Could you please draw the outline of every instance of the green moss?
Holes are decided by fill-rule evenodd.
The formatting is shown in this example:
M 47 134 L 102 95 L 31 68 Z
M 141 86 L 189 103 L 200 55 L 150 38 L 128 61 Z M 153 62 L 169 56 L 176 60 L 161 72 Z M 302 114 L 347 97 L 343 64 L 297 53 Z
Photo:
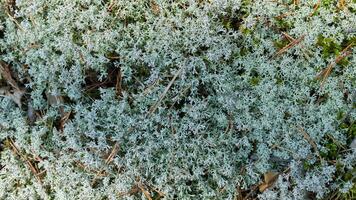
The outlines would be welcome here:
M 326 38 L 319 34 L 316 45 L 322 48 L 322 57 L 325 58 L 333 57 L 335 58 L 341 54 L 342 50 L 344 50 L 347 46 L 356 44 L 356 37 L 352 37 L 344 40 L 344 41 L 341 42 L 341 44 L 337 43 L 333 38 Z M 346 56 L 338 62 L 339 65 L 344 67 L 348 65 L 350 63 L 349 62 Z
M 337 114 L 337 115 L 336 119 L 339 120 L 341 120 L 344 116 L 345 113 L 344 112 L 340 110 Z
M 289 42 L 288 40 L 284 38 L 285 39 L 278 40 L 273 43 L 274 45 L 277 49 L 281 49 L 290 43 Z
M 252 86 L 256 86 L 259 85 L 259 84 L 261 80 L 261 78 L 259 77 L 252 77 L 249 81 L 249 82 Z
M 290 30 L 294 26 L 292 21 L 288 21 L 284 19 L 276 19 L 275 22 L 276 27 L 281 31 L 286 31 Z
M 81 45 L 83 44 L 83 40 L 81 34 L 81 32 L 77 31 L 73 31 L 72 35 L 72 39 L 73 43 L 78 44 L 76 45 Z
M 249 5 L 251 4 L 251 0 L 245 0 L 241 2 L 241 6 L 238 12 L 233 14 L 231 6 L 230 8 L 227 8 L 227 12 L 228 14 L 224 16 L 221 16 L 220 18 L 222 22 L 223 27 L 228 30 L 239 30 L 244 18 L 246 18 L 249 14 Z
M 246 35 L 251 35 L 252 31 L 252 30 L 245 27 L 246 26 L 241 25 L 239 28 L 240 31 L 243 35 L 248 36 Z
M 339 54 L 340 53 L 342 49 L 341 45 L 336 43 L 334 39 L 330 38 L 326 38 L 320 35 L 319 37 L 318 35 L 318 39 L 316 44 L 322 48 L 322 56 L 325 58 L 327 58 L 331 56 L 335 56 Z

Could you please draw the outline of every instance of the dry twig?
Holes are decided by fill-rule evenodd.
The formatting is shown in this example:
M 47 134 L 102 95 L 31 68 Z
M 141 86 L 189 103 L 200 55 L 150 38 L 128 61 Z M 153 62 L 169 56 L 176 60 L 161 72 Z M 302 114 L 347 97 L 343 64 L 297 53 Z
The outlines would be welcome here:
M 284 32 L 282 32 L 283 36 L 287 39 L 290 41 L 288 42 L 296 42 L 296 39 L 295 39 L 288 34 Z M 302 44 L 299 45 L 302 47 L 303 51 L 302 51 L 306 58 L 309 60 L 310 58 L 307 52 L 305 51 L 307 51 L 304 45 Z
M 291 48 L 298 44 L 304 39 L 305 35 L 304 33 L 302 36 L 297 39 L 293 40 L 287 45 L 281 49 L 272 56 L 272 59 L 282 54 Z

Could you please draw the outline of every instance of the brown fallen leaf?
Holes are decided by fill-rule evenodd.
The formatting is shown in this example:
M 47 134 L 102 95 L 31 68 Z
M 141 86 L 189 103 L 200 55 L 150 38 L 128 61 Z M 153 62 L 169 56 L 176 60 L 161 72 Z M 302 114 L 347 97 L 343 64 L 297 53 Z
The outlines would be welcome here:
M 20 88 L 17 83 L 13 78 L 11 74 L 11 71 L 8 65 L 4 62 L 0 60 L 0 73 L 3 78 L 7 81 L 7 83 L 15 89 L 18 90 L 20 90 Z
M 0 71 L 1 77 L 5 79 L 6 81 L 11 87 L 2 87 L 0 90 L 0 95 L 7 97 L 11 99 L 21 108 L 21 99 L 24 94 L 25 94 L 25 90 L 19 87 L 19 86 L 15 80 L 12 76 L 10 68 L 6 63 L 0 60 Z
M 1 96 L 9 98 L 17 104 L 20 109 L 22 106 L 21 100 L 22 96 L 26 93 L 22 90 L 16 90 L 12 91 L 9 87 L 4 87 L 0 88 L 0 96 Z
M 267 189 L 272 186 L 277 179 L 279 174 L 274 172 L 266 172 L 264 175 L 264 181 L 263 183 L 259 185 L 259 191 L 262 192 L 266 190 Z

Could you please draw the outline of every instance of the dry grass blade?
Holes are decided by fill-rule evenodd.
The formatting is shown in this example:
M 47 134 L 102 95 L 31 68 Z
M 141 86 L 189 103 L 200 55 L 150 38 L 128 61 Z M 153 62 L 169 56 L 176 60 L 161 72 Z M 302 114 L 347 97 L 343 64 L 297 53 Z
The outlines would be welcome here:
M 181 67 L 176 73 L 175 75 L 170 82 L 161 95 L 158 101 L 150 108 L 148 116 L 149 115 L 150 115 L 154 113 L 158 107 L 159 105 L 166 95 L 170 88 L 173 84 L 174 82 L 183 70 L 183 67 Z
M 344 0 L 338 0 L 337 7 L 338 5 L 338 9 L 339 7 L 342 11 L 343 10 L 346 8 L 346 1 Z
M 10 20 L 14 22 L 19 29 L 23 32 L 25 32 L 25 30 L 17 20 L 8 12 L 6 12 L 10 19 Z
M 9 143 L 12 148 L 12 151 L 16 154 L 27 164 L 31 171 L 34 175 L 37 181 L 42 184 L 42 182 L 39 176 L 42 172 L 40 174 L 38 171 L 29 160 L 26 156 L 22 154 L 18 148 L 16 146 L 13 140 L 12 139 L 8 139 Z
M 272 59 L 278 56 L 279 56 L 291 48 L 298 44 L 304 39 L 305 35 L 304 33 L 302 36 L 297 39 L 293 40 L 287 45 L 281 49 L 272 56 Z
M 352 53 L 351 49 L 349 52 L 349 50 L 353 45 L 353 43 L 352 43 L 347 46 L 347 47 L 343 49 L 339 56 L 336 57 L 335 61 L 334 61 L 328 65 L 326 69 L 325 69 L 318 75 L 317 76 L 318 79 L 322 77 L 321 88 L 322 88 L 326 80 L 330 74 L 334 66 L 344 58 L 351 54 Z
M 271 187 L 277 179 L 279 174 L 279 173 L 272 172 L 268 172 L 264 174 L 264 181 L 263 183 L 259 185 L 259 191 L 262 192 Z
M 115 1 L 111 1 L 107 9 L 110 13 L 111 12 L 116 3 Z
M 314 150 L 317 154 L 320 160 L 322 160 L 322 159 L 319 152 L 316 144 L 309 135 L 302 127 L 298 127 L 298 129 L 303 135 L 303 136 L 313 148 Z

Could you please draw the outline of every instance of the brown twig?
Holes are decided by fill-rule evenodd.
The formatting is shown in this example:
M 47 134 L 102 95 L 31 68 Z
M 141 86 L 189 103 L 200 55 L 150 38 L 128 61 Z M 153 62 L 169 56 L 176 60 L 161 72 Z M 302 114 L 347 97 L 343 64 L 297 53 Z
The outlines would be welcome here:
M 282 34 L 285 38 L 289 40 L 289 42 L 293 42 L 297 40 L 295 39 L 288 34 L 284 32 L 282 32 Z M 303 51 L 302 51 L 305 56 L 308 60 L 310 59 L 309 55 L 308 55 L 306 51 L 305 53 L 306 49 L 305 46 L 302 44 L 299 45 L 302 47 Z
M 304 33 L 302 36 L 297 39 L 296 39 L 292 41 L 287 45 L 281 49 L 272 56 L 272 59 L 282 54 L 291 48 L 298 44 L 304 39 L 305 35 Z

